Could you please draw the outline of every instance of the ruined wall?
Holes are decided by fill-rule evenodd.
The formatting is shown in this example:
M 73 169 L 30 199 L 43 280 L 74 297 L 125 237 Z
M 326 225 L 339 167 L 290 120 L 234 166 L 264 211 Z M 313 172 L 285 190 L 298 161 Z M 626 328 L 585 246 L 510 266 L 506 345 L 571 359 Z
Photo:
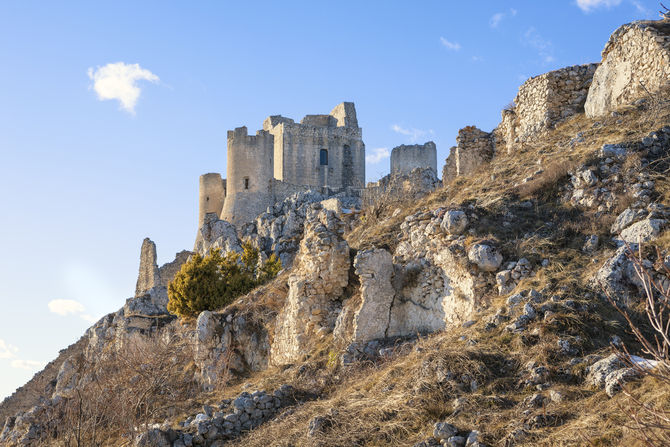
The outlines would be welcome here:
M 598 64 L 588 64 L 568 67 L 550 72 L 531 78 L 522 84 L 514 101 L 515 106 L 503 112 L 503 121 L 495 133 L 496 147 L 512 151 L 515 145 L 533 138 L 540 133 L 553 128 L 557 123 L 566 118 L 583 111 L 584 105 L 592 79 Z
M 362 139 L 362 131 L 358 126 L 353 103 L 342 103 L 334 108 L 330 115 L 307 115 L 299 124 L 290 119 L 279 116 L 272 116 L 265 120 L 263 128 L 274 136 L 274 177 L 289 184 L 304 185 L 319 187 L 326 186 L 332 189 L 337 189 L 349 187 L 363 188 L 365 179 L 365 149 Z M 321 150 L 327 150 L 327 164 L 321 164 Z
M 417 168 L 432 168 L 437 174 L 437 163 L 436 146 L 434 142 L 430 141 L 422 145 L 418 144 L 414 145 L 403 145 L 395 147 L 392 151 L 390 161 L 390 169 L 391 173 L 399 173 L 406 174 Z
M 199 214 L 198 227 L 203 225 L 205 214 L 209 213 L 213 213 L 220 215 L 222 211 L 226 192 L 226 180 L 221 178 L 220 173 L 209 173 L 200 176 L 199 183 Z
M 670 22 L 656 21 L 636 22 L 622 26 L 613 33 L 602 52 L 602 61 L 595 73 L 585 106 L 586 116 L 595 117 L 605 115 L 623 105 L 631 103 L 637 99 L 648 96 L 646 89 L 653 95 L 670 82 Z
M 271 189 L 271 182 L 273 175 L 274 138 L 269 132 L 261 130 L 255 135 L 248 135 L 246 126 L 228 132 L 227 159 L 227 194 L 221 217 L 237 226 L 253 220 L 274 202 Z
M 486 163 L 492 158 L 495 150 L 493 134 L 481 130 L 474 126 L 468 126 L 459 130 L 457 138 L 457 146 L 451 148 L 450 154 L 446 160 L 443 170 L 443 183 L 445 184 L 457 176 L 466 175 L 476 170 L 481 164 Z

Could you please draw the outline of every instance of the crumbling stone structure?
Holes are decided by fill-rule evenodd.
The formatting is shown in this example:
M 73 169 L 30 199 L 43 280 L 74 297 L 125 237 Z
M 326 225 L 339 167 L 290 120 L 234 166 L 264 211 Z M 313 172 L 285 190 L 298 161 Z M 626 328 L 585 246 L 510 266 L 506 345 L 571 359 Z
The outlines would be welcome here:
M 276 115 L 268 117 L 256 135 L 248 135 L 246 126 L 227 132 L 227 178 L 222 180 L 219 174 L 207 174 L 201 177 L 199 223 L 201 227 L 207 213 L 214 213 L 238 227 L 250 222 L 271 206 L 294 194 L 313 189 L 335 193 L 343 191 L 355 192 L 364 188 L 365 176 L 365 148 L 362 138 L 362 130 L 358 125 L 354 103 L 346 102 L 338 105 L 327 115 L 306 115 L 298 125 L 292 119 Z
M 392 151 L 390 161 L 390 172 L 393 174 L 409 174 L 413 169 L 420 168 L 422 169 L 429 168 L 433 169 L 437 174 L 437 163 L 436 146 L 434 142 L 430 141 L 422 145 L 418 144 L 414 145 L 403 145 L 395 147 Z
M 199 187 L 199 228 L 203 225 L 206 213 L 214 213 L 218 216 L 221 214 L 226 194 L 226 180 L 221 178 L 221 175 L 217 173 L 209 173 L 200 176 Z
M 670 84 L 670 21 L 640 21 L 621 26 L 611 36 L 602 52 L 602 61 L 595 73 L 585 105 L 585 111 L 588 117 L 598 117 L 615 110 L 622 105 L 629 104 L 638 99 L 656 94 L 661 88 Z
M 476 170 L 480 165 L 489 161 L 493 157 L 495 150 L 493 134 L 482 131 L 474 126 L 467 126 L 459 131 L 457 138 L 457 146 L 451 148 L 450 154 L 446 160 L 443 170 L 443 181 L 446 185 L 447 181 L 461 175 L 466 175 Z
M 503 111 L 501 125 L 494 131 L 496 147 L 512 151 L 515 144 L 524 142 L 547 130 L 552 129 L 557 123 L 566 118 L 583 111 L 590 85 L 598 64 L 588 64 L 568 67 L 550 72 L 531 78 L 522 84 L 514 101 L 514 106 Z

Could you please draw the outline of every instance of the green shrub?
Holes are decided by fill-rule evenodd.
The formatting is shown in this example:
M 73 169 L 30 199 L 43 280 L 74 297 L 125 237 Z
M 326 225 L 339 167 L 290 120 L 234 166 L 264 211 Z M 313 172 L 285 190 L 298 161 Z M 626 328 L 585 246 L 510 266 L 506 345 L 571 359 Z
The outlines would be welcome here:
M 281 262 L 274 254 L 263 263 L 259 263 L 259 251 L 248 242 L 244 242 L 243 247 L 243 253 L 229 252 L 224 255 L 220 249 L 213 250 L 205 257 L 195 253 L 189 261 L 184 264 L 168 286 L 168 311 L 181 317 L 194 317 L 204 310 L 215 310 L 230 304 L 233 300 L 275 277 L 281 268 Z

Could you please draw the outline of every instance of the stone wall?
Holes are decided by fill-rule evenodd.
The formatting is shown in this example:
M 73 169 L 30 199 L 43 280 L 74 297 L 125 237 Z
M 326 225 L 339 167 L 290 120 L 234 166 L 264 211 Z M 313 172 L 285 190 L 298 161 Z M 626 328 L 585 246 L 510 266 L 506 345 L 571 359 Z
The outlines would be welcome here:
M 497 148 L 506 148 L 508 152 L 513 150 L 514 145 L 533 139 L 537 135 L 552 128 L 563 119 L 583 111 L 589 87 L 598 64 L 588 64 L 568 67 L 553 71 L 531 78 L 522 84 L 514 101 L 514 106 L 503 112 L 503 123 L 494 131 Z
M 426 195 L 441 185 L 440 181 L 437 177 L 436 171 L 431 168 L 416 168 L 408 173 L 392 173 L 384 177 L 378 181 L 369 183 L 363 192 L 363 203 L 368 206 L 381 201 L 386 204 L 406 200 L 415 200 Z
M 639 98 L 648 97 L 647 91 L 653 95 L 670 82 L 670 21 L 644 21 L 623 25 L 612 34 L 602 53 L 602 61 L 595 73 L 585 106 L 586 116 L 595 117 L 605 115 L 623 105 L 631 103 Z
M 365 180 L 365 149 L 362 139 L 362 130 L 359 128 L 353 103 L 342 103 L 334 108 L 330 115 L 308 115 L 298 124 L 291 119 L 279 116 L 271 116 L 264 121 L 263 128 L 274 136 L 274 178 L 292 184 L 338 189 L 350 187 L 363 188 Z M 327 161 L 323 165 L 321 155 L 322 150 L 327 151 Z
M 418 144 L 414 145 L 403 145 L 395 147 L 392 151 L 390 161 L 390 172 L 393 173 L 407 174 L 417 168 L 432 168 L 437 174 L 437 163 L 436 146 L 434 142 L 430 141 L 422 145 Z
M 443 170 L 443 184 L 457 176 L 470 174 L 477 169 L 480 165 L 489 161 L 493 157 L 494 151 L 494 140 L 492 134 L 483 131 L 474 126 L 467 126 L 459 131 L 457 138 L 457 146 L 451 148 L 450 154 L 445 163 Z

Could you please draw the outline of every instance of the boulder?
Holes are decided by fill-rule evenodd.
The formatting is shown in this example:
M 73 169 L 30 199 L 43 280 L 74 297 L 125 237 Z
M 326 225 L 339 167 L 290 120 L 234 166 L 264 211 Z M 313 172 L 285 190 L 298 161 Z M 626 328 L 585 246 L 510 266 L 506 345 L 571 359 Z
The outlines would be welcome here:
M 480 270 L 487 272 L 493 272 L 497 270 L 502 263 L 503 259 L 502 255 L 498 252 L 496 248 L 488 244 L 482 243 L 476 243 L 468 251 L 468 259 L 473 263 L 477 265 Z
M 468 224 L 468 220 L 467 216 L 464 211 L 458 210 L 448 210 L 445 214 L 441 224 L 442 229 L 449 234 L 458 235 L 462 234 L 466 229 Z

